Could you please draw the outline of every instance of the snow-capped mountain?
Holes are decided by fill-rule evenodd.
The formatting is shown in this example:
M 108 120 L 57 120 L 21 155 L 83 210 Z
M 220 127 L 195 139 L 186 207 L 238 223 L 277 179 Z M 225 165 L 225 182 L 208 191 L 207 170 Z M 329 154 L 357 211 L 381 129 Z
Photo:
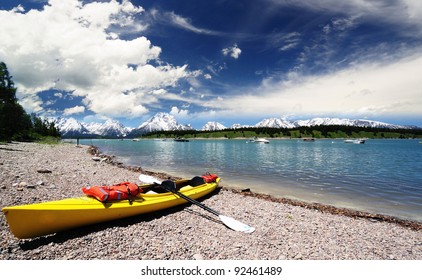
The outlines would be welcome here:
M 174 116 L 167 113 L 158 113 L 143 123 L 137 128 L 133 130 L 133 134 L 143 134 L 155 131 L 160 131 L 183 130 L 195 130 L 189 125 L 183 125 L 178 123 Z
M 98 132 L 100 128 L 103 124 L 101 123 L 94 122 L 88 123 L 82 122 L 84 123 L 81 123 L 87 130 L 94 134 L 96 134 L 100 135 L 101 134 L 96 132 Z
M 283 128 L 294 128 L 304 126 L 308 127 L 322 125 L 334 125 L 351 126 L 364 127 L 379 128 L 402 129 L 410 128 L 411 127 L 385 123 L 383 122 L 368 120 L 357 119 L 357 120 L 352 119 L 330 118 L 316 118 L 305 120 L 292 121 L 279 118 L 269 118 L 263 120 L 255 125 L 255 127 L 260 127 Z
M 59 118 L 55 120 L 56 127 L 60 130 L 62 137 L 93 137 L 97 136 L 112 137 L 123 137 L 127 135 L 129 131 L 129 129 L 123 126 L 120 122 L 114 120 L 108 119 L 104 124 L 98 123 L 82 123 L 73 118 Z
M 250 125 L 243 125 L 236 123 L 237 124 L 233 124 L 231 127 L 231 129 L 239 129 L 243 128 L 254 127 Z
M 312 118 L 314 119 L 295 121 L 296 127 L 302 126 L 306 126 L 329 125 L 338 125 L 351 126 L 364 127 L 379 128 L 402 129 L 410 128 L 409 127 L 391 124 L 386 123 L 377 121 L 357 119 L 357 120 L 350 119 L 330 118 Z
M 255 125 L 255 127 L 263 127 L 282 128 L 295 128 L 296 126 L 293 122 L 286 120 L 278 118 L 268 118 L 270 119 L 265 119 Z
M 134 137 L 155 131 L 190 130 L 194 130 L 193 126 L 179 124 L 173 115 L 165 113 L 158 113 L 147 121 L 143 123 L 136 129 L 127 128 L 118 121 L 109 119 L 104 123 L 82 123 L 73 118 L 59 118 L 55 120 L 56 127 L 60 129 L 62 136 L 66 138 L 87 137 L 95 137 L 99 136 L 106 137 Z M 234 124 L 230 128 L 237 129 L 251 127 L 293 128 L 304 126 L 331 125 L 339 125 L 365 127 L 378 128 L 403 129 L 416 128 L 414 127 L 405 126 L 392 124 L 376 121 L 358 119 L 324 118 L 315 118 L 307 120 L 292 121 L 279 118 L 269 118 L 261 121 L 254 126 Z M 201 131 L 213 131 L 226 129 L 226 127 L 220 123 L 216 122 L 208 122 L 202 127 Z
M 203 126 L 201 130 L 204 131 L 211 131 L 222 130 L 226 129 L 226 127 L 220 123 L 216 122 L 215 122 L 209 121 L 211 122 L 208 122 Z
M 56 127 L 60 130 L 62 137 L 77 137 L 83 135 L 89 135 L 90 131 L 83 125 L 80 122 L 73 118 L 57 118 L 55 122 Z
M 97 123 L 93 123 L 85 124 L 84 122 L 84 126 L 93 134 L 102 135 L 100 136 L 117 137 L 124 137 L 129 133 L 129 129 L 127 128 L 122 124 L 118 121 L 110 119 L 108 119 L 105 123 L 101 124 Z

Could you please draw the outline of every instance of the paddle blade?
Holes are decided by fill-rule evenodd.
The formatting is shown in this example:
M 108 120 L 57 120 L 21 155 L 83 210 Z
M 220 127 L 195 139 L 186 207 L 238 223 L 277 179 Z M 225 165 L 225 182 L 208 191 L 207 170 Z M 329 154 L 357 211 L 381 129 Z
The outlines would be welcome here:
M 255 231 L 255 228 L 245 224 L 230 217 L 225 216 L 223 215 L 219 215 L 220 220 L 228 227 L 236 231 L 238 231 L 246 233 L 251 233 Z
M 148 184 L 152 184 L 156 183 L 157 184 L 161 184 L 161 181 L 160 181 L 154 177 L 149 175 L 141 174 L 140 174 L 138 178 L 141 182 Z

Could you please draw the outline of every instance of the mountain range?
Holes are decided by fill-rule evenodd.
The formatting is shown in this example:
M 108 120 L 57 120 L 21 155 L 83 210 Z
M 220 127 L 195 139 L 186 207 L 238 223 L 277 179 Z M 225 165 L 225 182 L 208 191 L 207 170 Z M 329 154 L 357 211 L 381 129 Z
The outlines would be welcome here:
M 62 136 L 66 138 L 87 137 L 107 137 L 111 138 L 134 137 L 155 131 L 193 130 L 195 130 L 192 126 L 179 124 L 173 115 L 165 113 L 158 113 L 136 128 L 128 128 L 116 120 L 109 119 L 103 123 L 86 123 L 80 122 L 73 118 L 61 118 L 55 119 L 56 127 L 60 129 Z M 416 127 L 398 125 L 375 121 L 358 119 L 322 118 L 315 118 L 307 120 L 292 121 L 279 118 L 267 118 L 254 125 L 246 125 L 234 124 L 230 127 L 226 127 L 220 123 L 211 121 L 206 123 L 201 129 L 201 131 L 209 131 L 222 130 L 228 128 L 236 129 L 244 127 L 262 127 L 285 128 L 294 128 L 304 126 L 331 125 L 340 125 L 364 127 L 396 129 L 410 129 Z

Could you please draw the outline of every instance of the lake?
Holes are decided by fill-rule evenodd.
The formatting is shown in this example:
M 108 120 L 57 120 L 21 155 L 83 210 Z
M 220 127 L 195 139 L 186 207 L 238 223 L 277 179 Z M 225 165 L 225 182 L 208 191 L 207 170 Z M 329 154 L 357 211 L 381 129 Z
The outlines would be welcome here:
M 95 140 L 80 140 L 81 144 L 96 145 L 104 154 L 115 155 L 123 164 L 140 166 L 146 170 L 165 172 L 176 176 L 189 178 L 206 172 L 215 173 L 222 178 L 222 185 L 243 189 L 250 188 L 252 191 L 311 202 L 315 202 L 393 216 L 422 222 L 422 144 L 417 140 L 367 140 L 365 144 L 348 144 L 341 140 L 317 140 L 311 143 L 300 140 L 269 139 L 269 144 L 251 143 L 244 139 L 198 140 L 183 142 L 152 140 L 141 140 L 136 142 L 131 140 Z

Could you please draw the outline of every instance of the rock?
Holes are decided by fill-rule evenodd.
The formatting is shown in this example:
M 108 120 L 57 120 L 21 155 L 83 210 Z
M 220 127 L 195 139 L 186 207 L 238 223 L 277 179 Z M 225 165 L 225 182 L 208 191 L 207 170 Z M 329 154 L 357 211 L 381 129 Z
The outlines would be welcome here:
M 28 183 L 26 182 L 20 182 L 18 185 L 18 187 L 22 187 L 21 188 L 29 186 L 28 185 Z
M 196 254 L 192 256 L 194 257 L 193 258 L 196 260 L 204 260 L 204 257 L 200 254 Z
M 93 159 L 91 160 L 97 161 L 97 162 L 102 160 L 102 158 L 100 157 L 95 156 L 91 158 Z
M 278 259 L 279 260 L 287 260 L 287 259 L 286 255 L 283 255 L 283 254 L 279 256 Z
M 37 181 L 36 185 L 41 186 L 42 186 L 46 184 L 42 181 Z
M 40 173 L 52 173 L 52 171 L 48 169 L 38 169 L 37 172 Z

